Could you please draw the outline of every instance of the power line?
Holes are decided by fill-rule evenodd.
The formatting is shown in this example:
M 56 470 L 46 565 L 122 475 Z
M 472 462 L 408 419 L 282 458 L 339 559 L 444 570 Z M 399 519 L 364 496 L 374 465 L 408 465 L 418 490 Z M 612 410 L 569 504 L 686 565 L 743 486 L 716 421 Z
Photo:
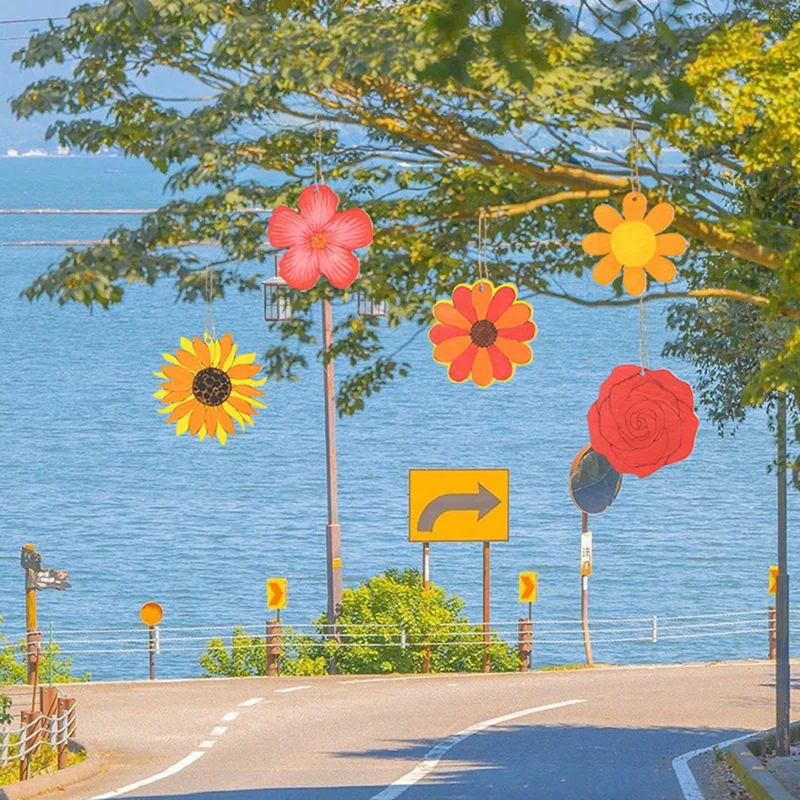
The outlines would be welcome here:
M 0 20 L 0 24 L 14 24 L 23 23 L 48 22 L 54 20 L 67 20 L 70 18 L 63 16 L 61 17 L 33 18 L 20 19 Z

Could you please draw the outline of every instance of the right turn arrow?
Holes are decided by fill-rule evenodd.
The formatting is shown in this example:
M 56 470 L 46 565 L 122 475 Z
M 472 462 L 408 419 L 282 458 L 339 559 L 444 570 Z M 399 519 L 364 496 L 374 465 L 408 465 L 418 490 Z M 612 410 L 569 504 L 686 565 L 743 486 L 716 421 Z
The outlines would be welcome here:
M 451 511 L 478 511 L 478 522 L 500 504 L 501 500 L 479 482 L 476 494 L 446 494 L 432 500 L 422 511 L 417 528 L 418 532 L 432 532 L 434 525 L 440 516 Z

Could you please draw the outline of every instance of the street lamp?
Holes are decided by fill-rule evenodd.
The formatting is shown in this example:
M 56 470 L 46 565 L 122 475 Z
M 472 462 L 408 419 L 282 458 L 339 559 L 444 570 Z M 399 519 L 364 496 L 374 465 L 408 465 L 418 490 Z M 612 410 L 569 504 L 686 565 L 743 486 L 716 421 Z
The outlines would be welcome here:
M 326 526 L 327 598 L 327 614 L 329 634 L 333 637 L 337 637 L 337 622 L 341 611 L 342 595 L 342 583 L 341 534 L 338 511 L 338 492 L 335 423 L 335 398 L 334 359 L 328 355 L 333 350 L 333 329 L 332 306 L 330 296 L 326 294 L 322 301 L 323 366 L 326 448 L 328 518 Z M 280 322 L 292 319 L 292 312 L 289 287 L 284 279 L 277 275 L 263 281 L 264 305 L 264 317 L 266 322 Z M 358 307 L 359 313 L 366 316 L 386 316 L 386 302 L 369 300 L 364 296 L 359 294 Z
M 278 322 L 290 320 L 292 316 L 291 304 L 288 285 L 284 279 L 276 275 L 263 281 L 264 319 L 268 322 Z
M 359 315 L 370 317 L 385 317 L 387 312 L 387 305 L 385 300 L 375 300 L 362 292 L 358 294 L 357 306 Z

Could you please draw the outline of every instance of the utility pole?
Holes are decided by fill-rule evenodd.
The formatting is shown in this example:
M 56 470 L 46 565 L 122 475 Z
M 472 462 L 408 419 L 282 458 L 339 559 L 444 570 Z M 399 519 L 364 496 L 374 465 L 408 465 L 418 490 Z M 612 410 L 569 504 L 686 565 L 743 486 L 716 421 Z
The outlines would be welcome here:
M 789 576 L 787 570 L 787 446 L 786 438 L 787 424 L 786 396 L 784 391 L 779 391 L 777 402 L 777 465 L 778 487 L 777 495 L 778 505 L 778 566 L 776 608 L 777 623 L 776 638 L 776 724 L 777 756 L 788 756 L 790 752 L 790 675 L 789 652 Z
M 322 301 L 322 312 L 324 375 L 325 417 L 327 480 L 328 521 L 326 527 L 327 577 L 327 614 L 329 635 L 338 639 L 337 624 L 342 602 L 342 584 L 341 533 L 338 515 L 338 493 L 335 426 L 335 400 L 334 361 L 332 356 L 333 336 L 332 303 L 327 295 Z

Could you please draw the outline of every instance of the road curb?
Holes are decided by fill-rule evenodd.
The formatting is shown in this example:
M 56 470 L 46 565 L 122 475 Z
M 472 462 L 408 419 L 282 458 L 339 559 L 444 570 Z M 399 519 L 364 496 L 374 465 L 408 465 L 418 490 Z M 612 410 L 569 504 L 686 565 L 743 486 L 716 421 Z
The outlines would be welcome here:
M 56 790 L 82 781 L 92 777 L 100 771 L 101 767 L 100 758 L 95 754 L 90 754 L 84 761 L 63 770 L 38 776 L 23 782 L 3 787 L 0 787 L 0 800 L 20 800 Z
M 775 728 L 762 734 L 739 742 L 724 749 L 724 757 L 751 796 L 756 800 L 794 800 L 792 796 L 779 781 L 761 762 L 757 755 L 775 747 Z M 790 729 L 790 742 L 800 741 L 800 723 L 793 723 Z

